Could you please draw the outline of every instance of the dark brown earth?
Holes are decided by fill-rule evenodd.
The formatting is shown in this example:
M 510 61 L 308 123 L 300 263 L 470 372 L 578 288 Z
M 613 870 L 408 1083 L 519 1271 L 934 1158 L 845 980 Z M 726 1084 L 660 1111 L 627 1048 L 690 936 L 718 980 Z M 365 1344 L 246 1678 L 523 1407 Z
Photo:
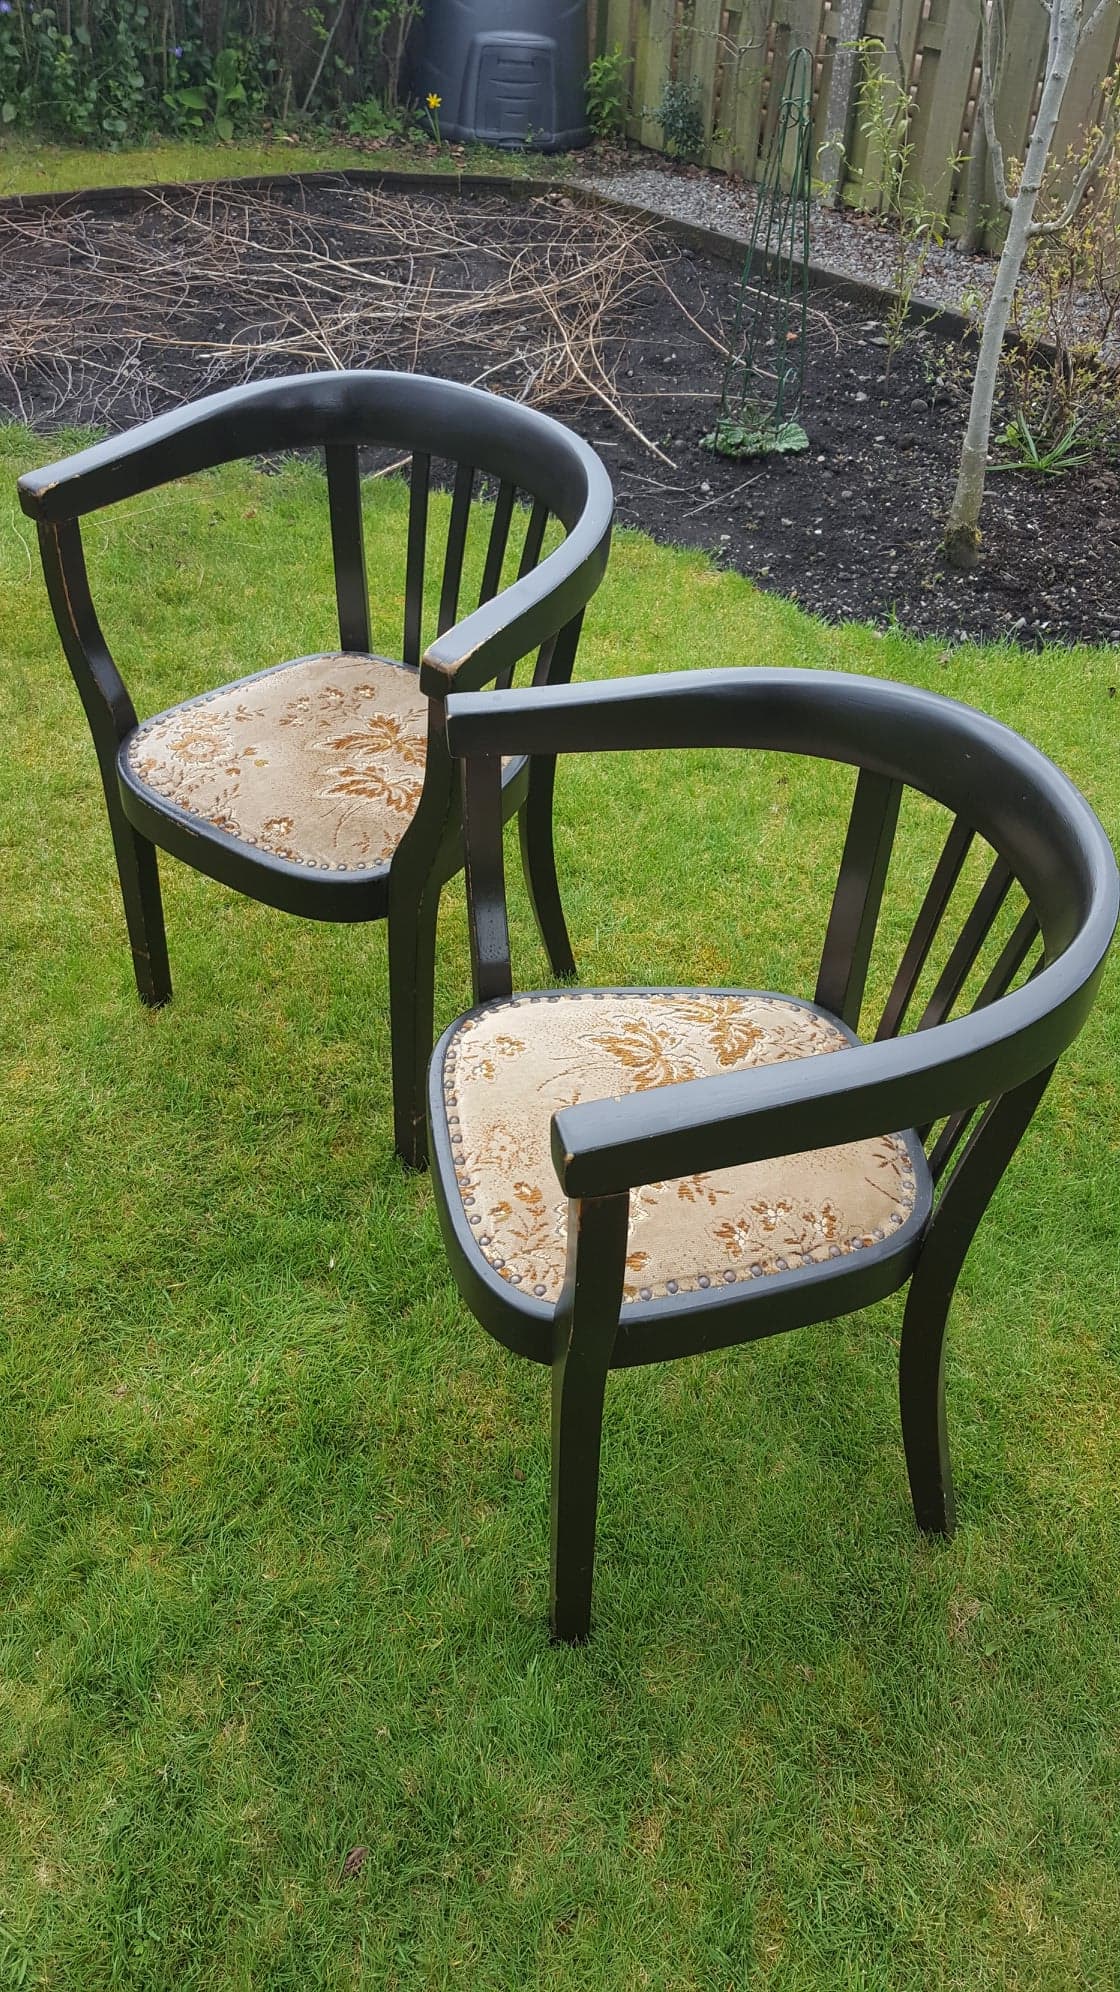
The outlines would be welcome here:
M 983 565 L 969 576 L 947 571 L 937 553 L 967 406 L 971 356 L 956 337 L 917 327 L 887 372 L 883 325 L 875 308 L 824 286 L 813 291 L 802 419 L 812 442 L 806 455 L 737 464 L 700 448 L 717 408 L 723 366 L 717 346 L 733 322 L 736 270 L 655 230 L 644 241 L 645 265 L 601 315 L 597 347 L 621 408 L 670 461 L 655 456 L 601 400 L 564 381 L 531 387 L 532 366 L 510 362 L 489 384 L 541 400 L 600 449 L 615 481 L 620 519 L 664 542 L 695 546 L 830 620 L 860 619 L 951 639 L 1120 642 L 1120 464 L 1103 460 L 1064 476 L 993 473 L 985 506 Z M 116 428 L 217 385 L 326 363 L 300 333 L 308 291 L 281 248 L 298 226 L 342 256 L 362 258 L 408 286 L 400 305 L 364 337 L 360 321 L 348 326 L 343 364 L 402 365 L 474 381 L 486 365 L 487 342 L 465 312 L 419 335 L 411 300 L 424 295 L 426 256 L 442 284 L 450 261 L 463 295 L 489 288 L 536 256 L 545 275 L 602 251 L 594 217 L 559 193 L 528 205 L 496 195 L 401 194 L 383 234 L 377 196 L 339 188 L 286 189 L 247 205 L 241 263 L 256 267 L 257 299 L 249 324 L 213 271 L 212 240 L 200 260 L 197 195 L 174 194 L 115 215 L 77 197 L 62 235 L 0 217 L 0 407 L 43 428 L 90 422 Z M 165 289 L 168 314 L 158 331 L 128 305 L 128 270 L 149 260 Z M 28 346 L 24 328 L 48 307 L 69 327 L 67 349 Z M 519 304 L 518 331 L 528 352 L 547 328 L 547 317 Z M 123 271 L 124 295 L 115 304 L 104 286 L 107 266 Z M 278 334 L 292 342 L 289 352 L 260 352 Z M 410 251 L 401 255 L 402 200 Z

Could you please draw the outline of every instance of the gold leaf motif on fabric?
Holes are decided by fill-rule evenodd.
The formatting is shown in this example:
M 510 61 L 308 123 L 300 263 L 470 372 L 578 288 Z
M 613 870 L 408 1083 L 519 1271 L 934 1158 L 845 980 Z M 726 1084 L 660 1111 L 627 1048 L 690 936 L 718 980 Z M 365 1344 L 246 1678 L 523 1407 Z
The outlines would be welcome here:
M 551 1116 L 577 1099 L 603 1099 L 775 1062 L 844 1052 L 851 1040 L 830 1018 L 792 999 L 732 992 L 574 991 L 498 1002 L 462 1022 L 446 1049 L 443 1078 L 457 1178 L 478 1248 L 504 1279 L 543 1302 L 556 1303 L 564 1280 L 568 1210 L 550 1158 Z M 624 1296 L 626 1303 L 781 1275 L 898 1237 L 918 1202 L 915 1164 L 905 1138 L 892 1135 L 642 1186 L 631 1193 Z
M 155 796 L 243 842 L 288 861 L 338 870 L 375 868 L 389 861 L 417 807 L 422 791 L 427 749 L 427 705 L 415 673 L 378 658 L 332 654 L 302 659 L 164 714 L 138 728 L 127 748 L 128 767 Z

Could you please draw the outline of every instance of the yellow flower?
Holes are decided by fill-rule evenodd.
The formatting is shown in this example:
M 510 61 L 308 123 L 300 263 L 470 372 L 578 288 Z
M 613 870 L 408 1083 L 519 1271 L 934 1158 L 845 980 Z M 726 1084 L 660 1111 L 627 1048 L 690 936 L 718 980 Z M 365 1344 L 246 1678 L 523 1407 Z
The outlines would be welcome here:
M 427 105 L 430 110 L 438 110 L 441 106 L 442 100 L 440 96 L 432 91 L 427 98 Z

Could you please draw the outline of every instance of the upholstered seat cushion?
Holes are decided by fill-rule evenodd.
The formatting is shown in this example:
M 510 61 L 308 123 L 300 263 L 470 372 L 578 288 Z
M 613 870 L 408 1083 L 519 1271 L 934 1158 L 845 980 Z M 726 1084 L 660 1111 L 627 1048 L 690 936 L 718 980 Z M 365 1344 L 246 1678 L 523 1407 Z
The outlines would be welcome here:
M 550 1156 L 550 1118 L 560 1107 L 756 1065 L 842 1051 L 855 1042 L 842 1027 L 809 1005 L 773 995 L 698 991 L 583 991 L 517 997 L 466 1016 L 445 1046 L 442 1075 L 444 1105 L 459 1194 L 478 1249 L 502 1278 L 541 1301 L 556 1302 L 563 1280 L 568 1210 Z M 901 1231 L 925 1203 L 922 1156 L 914 1137 L 888 1136 L 647 1186 L 632 1193 L 625 1298 L 628 1303 L 763 1279 L 869 1248 Z
M 125 773 L 141 790 L 251 846 L 291 862 L 336 871 L 373 869 L 388 862 L 416 808 L 425 773 L 427 706 L 415 672 L 386 660 L 356 654 L 325 654 L 298 659 L 190 701 L 143 723 L 125 744 Z

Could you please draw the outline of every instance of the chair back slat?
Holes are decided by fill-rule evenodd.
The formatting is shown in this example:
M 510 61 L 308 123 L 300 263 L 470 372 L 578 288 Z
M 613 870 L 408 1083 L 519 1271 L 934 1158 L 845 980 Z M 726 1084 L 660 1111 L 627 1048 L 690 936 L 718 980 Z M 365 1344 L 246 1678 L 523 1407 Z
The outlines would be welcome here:
M 895 1036 L 902 1024 L 975 834 L 964 819 L 957 817 L 951 827 L 903 955 L 876 1034 L 876 1041 Z
M 931 1028 L 945 1021 L 962 989 L 1013 883 L 1014 873 L 1004 859 L 996 858 L 976 898 L 917 1026 L 919 1030 Z
M 325 453 L 340 646 L 343 651 L 368 652 L 371 646 L 367 575 L 362 518 L 360 473 L 357 447 L 344 444 L 326 444 Z
M 1006 994 L 1039 936 L 1039 923 L 1029 906 L 1021 916 L 971 1007 L 973 1011 L 979 1011 Z M 941 1130 L 929 1154 L 930 1168 L 935 1182 L 939 1179 L 978 1109 L 970 1107 L 950 1116 Z M 926 1127 L 918 1130 L 924 1142 L 931 1131 Z M 1041 957 L 1032 973 L 1036 973 L 1042 962 Z
M 475 476 L 474 466 L 461 463 L 456 468 L 453 489 L 451 515 L 446 546 L 436 635 L 443 635 L 456 621 Z
M 963 1136 L 976 1119 L 980 1110 L 974 1105 L 968 1105 L 948 1117 L 928 1155 L 930 1171 L 934 1184 L 938 1183 L 959 1147 Z M 922 1138 L 929 1137 L 926 1129 Z
M 1039 936 L 1039 924 L 1033 910 L 1028 907 L 1023 913 L 971 1007 L 976 1012 L 1006 994 Z
M 534 570 L 539 562 L 545 533 L 549 517 L 549 508 L 543 500 L 537 499 L 532 506 L 518 570 L 518 580 Z
M 423 452 L 414 452 L 411 463 L 409 510 L 407 543 L 403 657 L 406 664 L 418 669 L 421 656 L 429 490 L 430 484 L 430 456 Z
M 493 516 L 479 596 L 479 606 L 491 600 L 498 592 L 509 536 L 516 490 L 513 482 L 503 481 L 500 485 Z
M 858 778 L 822 954 L 815 1001 L 857 1030 L 868 968 L 903 791 L 901 781 L 862 768 Z

